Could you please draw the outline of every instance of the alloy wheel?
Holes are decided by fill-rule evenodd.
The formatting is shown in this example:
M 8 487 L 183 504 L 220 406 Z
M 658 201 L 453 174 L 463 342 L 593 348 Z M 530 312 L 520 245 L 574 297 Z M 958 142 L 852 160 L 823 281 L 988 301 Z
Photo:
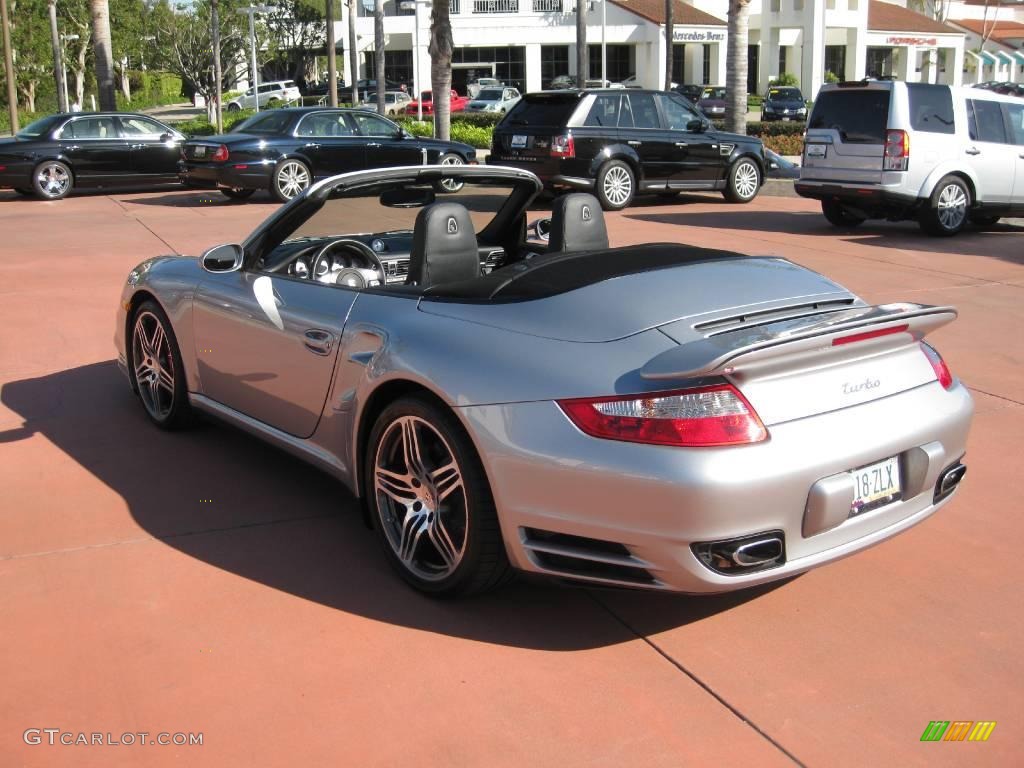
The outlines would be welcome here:
M 752 198 L 756 193 L 758 186 L 758 172 L 756 167 L 750 161 L 744 161 L 737 166 L 734 173 L 734 185 L 737 195 L 744 199 Z
M 287 161 L 278 168 L 276 176 L 276 183 L 279 194 L 282 198 L 290 200 L 299 194 L 310 185 L 310 173 L 302 163 L 295 161 Z
M 937 203 L 937 216 L 940 223 L 946 230 L 953 231 L 957 229 L 963 224 L 967 214 L 967 196 L 962 186 L 955 183 L 946 185 L 940 192 Z
M 463 182 L 452 179 L 447 179 L 440 182 L 441 187 L 447 192 L 458 192 L 464 186 Z M 443 166 L 461 166 L 465 164 L 463 160 L 459 155 L 453 154 L 448 154 L 441 158 L 440 164 Z
M 632 193 L 632 181 L 629 171 L 621 165 L 617 165 L 608 169 L 603 178 L 602 187 L 606 199 L 614 206 L 623 206 L 629 200 Z
M 44 163 L 37 170 L 38 187 L 46 197 L 59 198 L 66 194 L 71 187 L 71 177 L 66 167 L 59 163 Z
M 162 323 L 156 315 L 148 311 L 142 311 L 136 318 L 132 338 L 132 359 L 136 383 L 145 408 L 154 419 L 161 421 L 167 418 L 173 406 L 175 390 L 174 363 L 170 342 Z
M 387 426 L 378 443 L 374 464 L 374 489 L 379 522 L 389 545 L 403 566 L 412 574 L 427 581 L 442 581 L 453 574 L 465 555 L 468 538 L 469 522 L 468 502 L 462 471 L 449 444 L 437 429 L 425 419 L 412 415 L 399 417 Z

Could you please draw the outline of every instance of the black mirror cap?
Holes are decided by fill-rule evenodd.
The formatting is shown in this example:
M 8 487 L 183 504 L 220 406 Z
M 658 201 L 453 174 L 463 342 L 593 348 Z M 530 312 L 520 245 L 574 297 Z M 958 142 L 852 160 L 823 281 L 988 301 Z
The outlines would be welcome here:
M 244 259 L 244 250 L 240 244 L 230 243 L 216 246 L 206 251 L 201 258 L 202 268 L 211 273 L 225 273 L 239 270 L 242 266 Z
M 702 132 L 708 129 L 709 124 L 705 119 L 696 118 L 691 120 L 687 123 L 686 130 L 692 132 Z

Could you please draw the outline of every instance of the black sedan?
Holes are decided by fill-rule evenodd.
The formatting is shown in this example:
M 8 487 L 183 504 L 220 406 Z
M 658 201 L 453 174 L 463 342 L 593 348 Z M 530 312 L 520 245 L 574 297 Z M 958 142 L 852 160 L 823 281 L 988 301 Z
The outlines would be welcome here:
M 114 187 L 163 185 L 178 182 L 177 165 L 184 136 L 168 126 L 145 115 L 122 113 L 63 113 L 42 118 L 25 127 L 12 138 L 0 139 L 0 188 L 13 188 L 25 196 L 32 195 L 47 200 L 58 200 L 68 195 L 75 187 Z
M 477 163 L 476 152 L 470 145 L 412 136 L 393 122 L 373 112 L 356 109 L 289 108 L 271 110 L 255 115 L 223 135 L 191 140 L 184 145 L 180 176 L 185 185 L 202 188 L 218 188 L 229 197 L 240 199 L 250 197 L 256 190 L 267 190 L 282 202 L 292 199 L 318 179 L 345 172 L 387 167 L 430 164 L 456 165 Z

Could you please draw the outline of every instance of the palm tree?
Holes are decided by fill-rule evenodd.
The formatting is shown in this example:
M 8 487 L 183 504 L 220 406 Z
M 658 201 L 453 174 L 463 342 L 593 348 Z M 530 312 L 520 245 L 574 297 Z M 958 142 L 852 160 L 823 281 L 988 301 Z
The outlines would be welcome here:
M 671 90 L 672 84 L 673 65 L 674 53 L 673 29 L 674 23 L 674 4 L 675 0 L 665 0 L 665 29 L 666 49 L 667 53 L 666 58 L 665 79 L 664 90 Z
M 100 109 L 104 111 L 116 111 L 116 102 L 112 55 L 111 37 L 108 0 L 89 0 L 93 34 L 95 66 Z
M 336 42 L 334 24 L 334 0 L 326 0 L 325 7 L 326 40 L 328 73 L 327 93 L 329 106 L 334 107 L 338 106 L 337 81 Z
M 726 129 L 734 133 L 746 134 L 747 92 L 749 0 L 729 0 L 728 19 L 728 39 L 726 85 L 728 99 L 725 116 Z
M 449 0 L 435 0 L 431 12 L 430 42 L 428 49 L 431 59 L 431 82 L 434 113 L 434 137 L 445 140 L 450 140 L 450 99 L 452 75 L 451 65 L 454 44 L 450 20 Z
M 577 72 L 576 83 L 578 88 L 583 89 L 586 85 L 586 80 L 589 74 L 588 67 L 587 28 L 587 0 L 576 0 L 576 64 Z
M 358 66 L 357 33 L 356 22 L 358 7 L 358 0 L 349 0 L 348 24 L 349 70 L 349 82 L 351 89 L 351 103 L 354 107 L 358 102 L 358 89 L 357 85 L 358 75 Z
M 375 97 L 378 114 L 385 114 L 385 90 L 386 86 L 385 69 L 385 44 L 384 21 L 384 0 L 376 0 L 374 14 L 374 37 L 376 93 Z

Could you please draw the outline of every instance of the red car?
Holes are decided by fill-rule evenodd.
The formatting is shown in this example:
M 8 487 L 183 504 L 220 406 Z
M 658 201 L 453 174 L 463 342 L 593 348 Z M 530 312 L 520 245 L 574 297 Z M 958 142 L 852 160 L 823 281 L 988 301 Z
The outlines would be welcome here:
M 450 112 L 457 112 L 464 111 L 470 100 L 469 97 L 461 96 L 452 88 L 450 99 Z M 422 111 L 423 115 L 433 115 L 433 110 L 432 91 L 428 90 L 421 93 Z M 405 104 L 405 115 L 413 115 L 417 114 L 419 106 L 419 102 L 415 99 Z

